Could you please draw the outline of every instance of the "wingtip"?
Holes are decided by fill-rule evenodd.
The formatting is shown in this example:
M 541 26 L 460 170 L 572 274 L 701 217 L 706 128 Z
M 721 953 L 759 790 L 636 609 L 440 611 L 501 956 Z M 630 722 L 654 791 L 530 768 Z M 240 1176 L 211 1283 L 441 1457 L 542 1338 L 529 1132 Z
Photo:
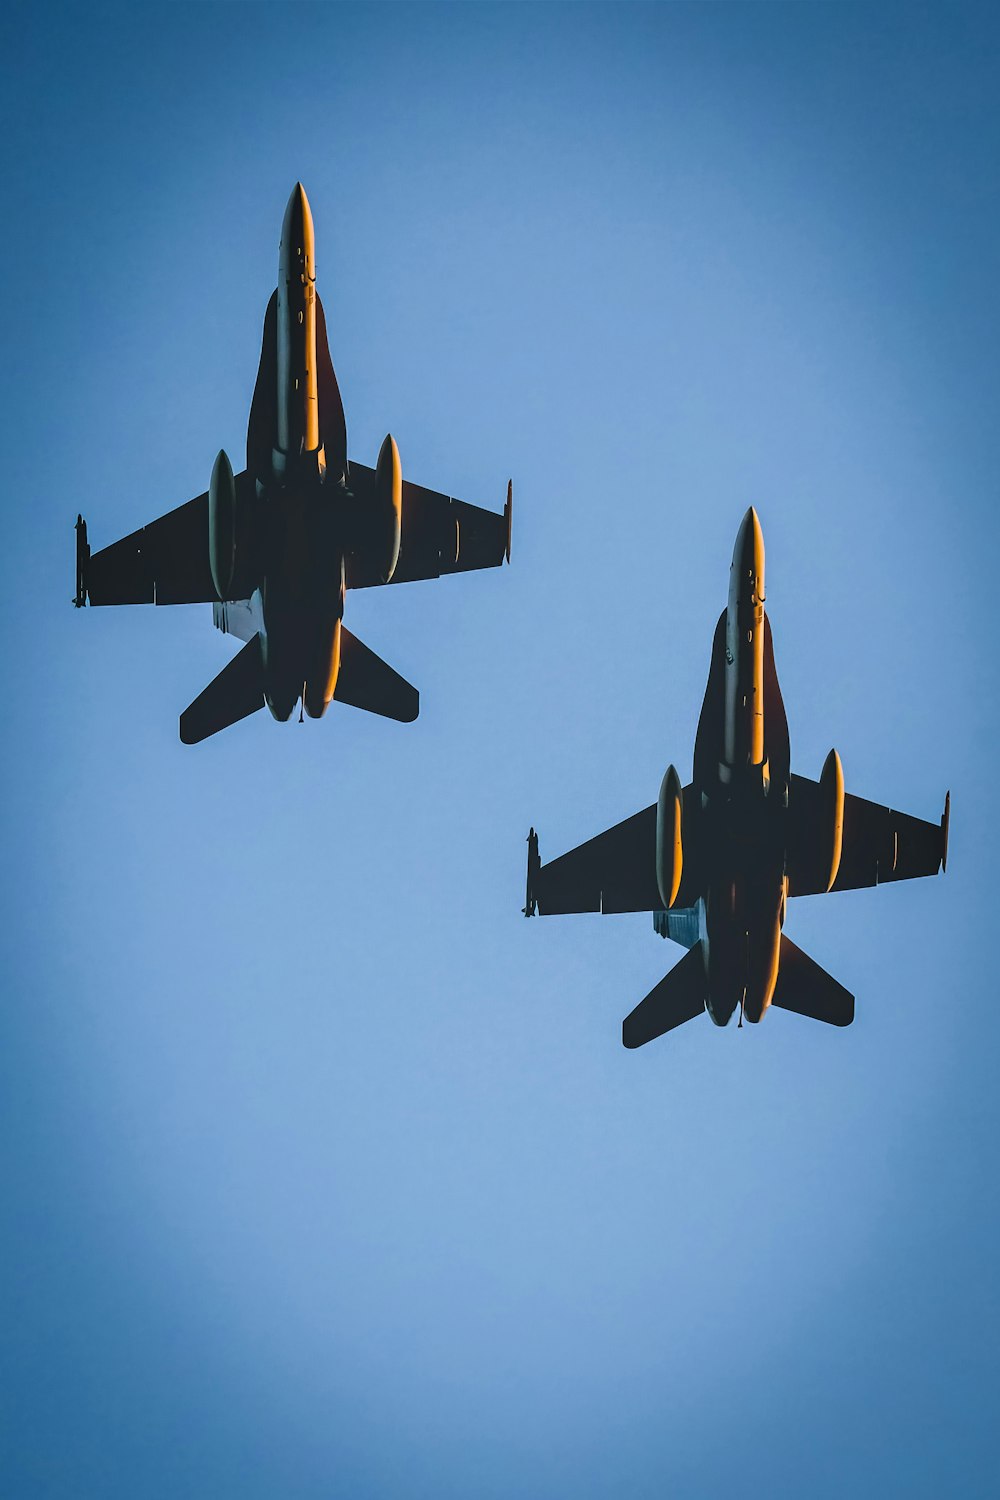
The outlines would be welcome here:
M 386 716 L 391 718 L 400 723 L 407 724 L 413 723 L 418 719 L 420 711 L 420 696 L 417 690 L 413 688 L 413 696 L 404 703 L 400 705 L 396 711 Z
M 79 512 L 75 523 L 76 543 L 76 588 L 73 603 L 79 609 L 87 603 L 88 593 L 87 573 L 91 554 L 88 540 L 87 523 Z
M 946 793 L 944 808 L 941 821 L 942 833 L 942 854 L 941 867 L 943 874 L 947 869 L 947 865 L 950 821 L 950 788 Z
M 511 557 L 512 523 L 512 478 L 508 479 L 507 496 L 504 512 L 506 523 L 506 533 L 505 560 L 509 565 Z
M 185 745 L 192 746 L 198 744 L 208 737 L 203 726 L 198 723 L 196 717 L 192 715 L 190 707 L 180 715 L 178 723 L 180 742 Z

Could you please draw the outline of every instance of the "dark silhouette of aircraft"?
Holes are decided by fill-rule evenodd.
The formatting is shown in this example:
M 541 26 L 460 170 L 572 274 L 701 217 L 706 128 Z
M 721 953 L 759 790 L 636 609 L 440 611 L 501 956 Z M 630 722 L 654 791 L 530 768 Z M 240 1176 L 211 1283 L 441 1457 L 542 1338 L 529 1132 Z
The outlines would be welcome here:
M 92 556 L 84 520 L 77 517 L 77 605 L 213 603 L 215 625 L 247 643 L 180 717 L 181 740 L 194 744 L 267 705 L 275 719 L 288 720 L 300 699 L 305 713 L 319 719 L 333 699 L 408 723 L 418 715 L 419 693 L 342 625 L 346 590 L 497 566 L 510 557 L 511 486 L 501 515 L 403 480 L 398 449 L 391 435 L 385 438 L 374 470 L 348 459 L 345 415 L 328 345 L 324 309 L 315 289 L 314 224 L 304 189 L 297 183 L 286 208 L 281 234 L 278 285 L 266 309 L 259 367 L 248 423 L 246 469 L 235 475 L 224 451 L 216 459 L 208 491 Z
M 655 931 L 687 948 L 687 954 L 623 1021 L 623 1043 L 636 1049 L 707 1010 L 717 1025 L 727 1025 L 738 1005 L 748 1021 L 759 1022 L 770 1004 L 842 1027 L 854 1019 L 854 997 L 782 933 L 787 897 L 863 887 L 936 873 L 946 864 L 950 798 L 939 823 L 926 822 L 846 793 L 840 757 L 831 749 L 818 783 L 791 773 L 788 727 L 774 664 L 770 625 L 764 609 L 764 544 L 757 514 L 751 507 L 740 525 L 731 567 L 728 605 L 716 627 L 707 686 L 695 742 L 693 782 L 684 788 L 673 765 L 663 778 L 657 803 L 547 864 L 540 864 L 536 832 L 530 830 L 525 914 L 653 911 Z

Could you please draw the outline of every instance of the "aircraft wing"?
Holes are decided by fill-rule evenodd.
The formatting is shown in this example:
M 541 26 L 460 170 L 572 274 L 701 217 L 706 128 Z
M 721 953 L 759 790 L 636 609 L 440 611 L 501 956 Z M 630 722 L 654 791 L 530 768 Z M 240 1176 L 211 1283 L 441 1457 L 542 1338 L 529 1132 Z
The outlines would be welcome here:
M 153 603 L 161 605 L 217 601 L 209 560 L 208 498 L 207 491 L 115 543 L 92 554 L 87 544 L 85 522 L 77 520 L 77 602 L 98 605 Z M 244 501 L 244 513 L 251 513 L 256 491 L 252 480 L 245 470 L 234 477 L 238 498 Z M 238 577 L 234 580 L 235 597 L 243 597 L 245 580 Z
M 537 835 L 529 834 L 528 909 L 535 907 L 541 915 L 590 912 L 606 913 L 655 910 L 662 906 L 657 886 L 655 862 L 656 805 L 654 804 L 543 866 L 537 856 Z
M 79 570 L 86 597 L 92 605 L 155 603 L 170 604 L 214 601 L 216 594 L 209 565 L 207 492 L 111 545 L 85 558 Z
M 652 805 L 543 866 L 538 855 L 538 839 L 533 829 L 529 835 L 529 851 L 526 914 L 559 914 L 588 912 L 615 913 L 661 910 L 662 904 L 656 879 L 656 804 Z M 685 895 L 683 884 L 675 905 L 684 905 Z
M 847 793 L 844 800 L 843 842 L 840 866 L 831 890 L 857 889 L 891 881 L 935 875 L 946 863 L 949 810 L 948 798 L 940 822 L 926 821 Z M 789 801 L 788 879 L 790 897 L 818 893 L 826 888 L 817 881 L 815 850 L 822 847 L 825 834 L 822 824 L 824 815 L 819 783 L 792 774 Z
M 510 484 L 504 512 L 498 514 L 420 486 L 403 478 L 400 552 L 392 583 L 438 578 L 442 575 L 497 566 L 510 558 L 512 497 Z M 375 568 L 366 566 L 364 559 L 355 555 L 349 558 L 346 581 L 348 588 L 372 587 L 382 582 Z M 362 504 L 373 491 L 376 471 L 351 460 L 349 484 L 352 492 Z

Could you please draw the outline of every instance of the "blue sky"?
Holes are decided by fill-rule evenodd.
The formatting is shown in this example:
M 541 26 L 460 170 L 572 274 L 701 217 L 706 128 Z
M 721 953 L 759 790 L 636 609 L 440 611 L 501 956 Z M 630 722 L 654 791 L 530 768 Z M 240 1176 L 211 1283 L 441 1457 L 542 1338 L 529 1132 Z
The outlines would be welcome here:
M 2 692 L 7 703 L 2 1038 L 3 1492 L 11 1496 L 560 1497 L 995 1493 L 997 1032 L 992 894 L 996 832 L 997 278 L 1000 25 L 976 6 L 206 6 L 8 9 L 0 23 L 7 113 L 0 160 L 6 214 Z M 298 177 L 314 206 L 319 274 L 354 456 L 370 465 L 390 427 L 411 478 L 496 508 L 515 478 L 514 560 L 510 570 L 348 597 L 349 627 L 421 688 L 421 719 L 406 728 L 336 707 L 321 724 L 278 726 L 263 714 L 192 751 L 179 745 L 176 716 L 233 653 L 207 608 L 72 611 L 72 521 L 82 509 L 98 547 L 204 489 L 219 446 L 240 457 L 283 206 Z M 814 777 L 836 744 L 850 789 L 932 819 L 953 789 L 952 862 L 946 878 L 794 904 L 788 933 L 858 995 L 856 1025 L 843 1033 L 775 1013 L 757 1030 L 694 1024 L 635 1055 L 621 1049 L 620 1020 L 677 957 L 642 916 L 523 922 L 524 835 L 534 822 L 548 858 L 651 801 L 669 761 L 686 776 L 735 530 L 753 502 L 766 540 L 768 600 L 796 770 Z

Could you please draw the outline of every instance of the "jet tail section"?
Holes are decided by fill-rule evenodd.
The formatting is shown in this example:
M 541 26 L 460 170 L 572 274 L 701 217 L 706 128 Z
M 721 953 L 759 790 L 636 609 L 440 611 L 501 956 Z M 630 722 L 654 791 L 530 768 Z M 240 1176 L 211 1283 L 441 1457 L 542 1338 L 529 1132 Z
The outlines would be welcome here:
M 705 1009 L 707 994 L 707 981 L 703 945 L 699 942 L 686 953 L 684 957 L 642 1001 L 623 1022 L 622 1034 L 624 1047 L 632 1049 L 640 1047 L 701 1014 Z
M 413 722 L 419 714 L 419 693 L 414 687 L 342 625 L 340 670 L 334 694 L 334 700 L 402 722 Z
M 260 636 L 256 633 L 252 638 L 180 716 L 180 738 L 184 744 L 196 744 L 264 707 L 263 665 Z
M 835 1026 L 847 1026 L 854 1021 L 855 997 L 782 933 L 780 944 L 778 978 L 771 1005 Z

